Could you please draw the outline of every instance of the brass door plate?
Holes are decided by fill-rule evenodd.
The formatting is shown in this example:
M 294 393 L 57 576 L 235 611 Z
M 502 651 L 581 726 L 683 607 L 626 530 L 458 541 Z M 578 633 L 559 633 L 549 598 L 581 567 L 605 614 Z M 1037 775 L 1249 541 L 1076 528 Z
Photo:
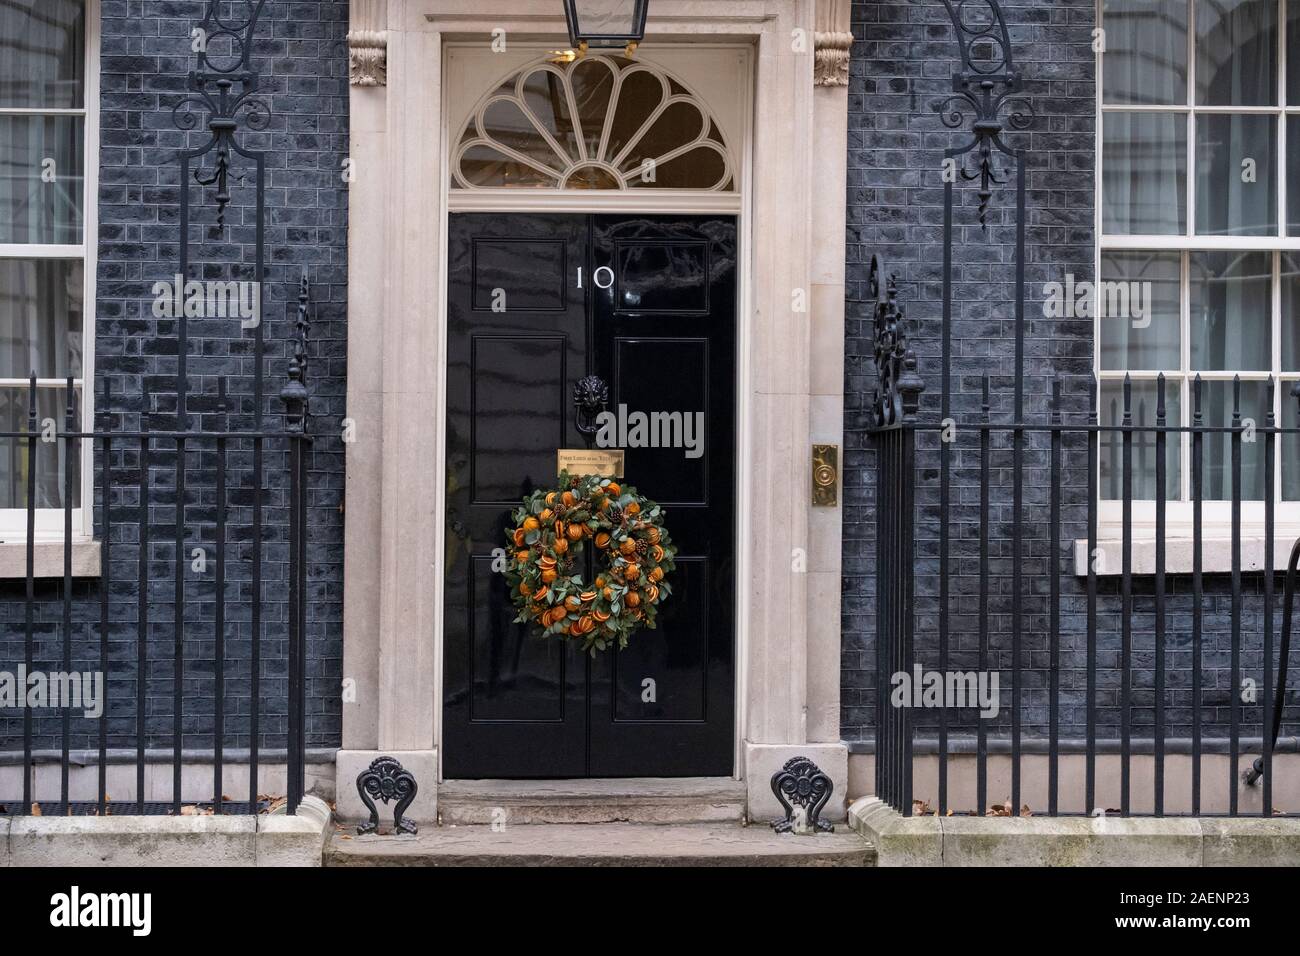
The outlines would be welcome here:
M 839 446 L 831 444 L 814 444 L 812 448 L 812 506 L 817 507 L 836 507 L 838 503 L 839 469 Z
M 556 472 L 566 471 L 572 477 L 591 475 L 613 478 L 623 477 L 625 453 L 622 449 L 615 450 L 593 449 L 557 449 L 557 459 Z

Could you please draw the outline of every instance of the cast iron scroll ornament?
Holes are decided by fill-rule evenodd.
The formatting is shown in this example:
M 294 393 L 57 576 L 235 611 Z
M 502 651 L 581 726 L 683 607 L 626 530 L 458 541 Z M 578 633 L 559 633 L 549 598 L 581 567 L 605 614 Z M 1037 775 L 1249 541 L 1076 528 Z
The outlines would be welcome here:
M 993 186 L 1005 184 L 1008 180 L 994 168 L 992 153 L 994 148 L 1014 161 L 1022 161 L 1021 152 L 1007 147 L 1000 137 L 1004 129 L 1025 130 L 1033 120 L 1032 105 L 1022 96 L 1023 78 L 1013 61 L 1011 41 L 1002 12 L 996 0 L 943 0 L 956 31 L 962 63 L 960 70 L 953 75 L 953 94 L 939 106 L 941 121 L 952 130 L 964 125 L 964 109 L 970 108 L 974 114 L 970 129 L 973 138 L 962 146 L 945 152 L 945 158 L 954 159 L 976 151 L 979 168 L 973 172 L 961 167 L 962 178 L 968 181 L 980 179 L 979 220 L 985 231 Z M 1009 109 L 1005 121 L 1000 117 L 1005 107 Z
M 194 33 L 198 67 L 188 73 L 188 94 L 173 110 L 173 122 L 182 132 L 196 129 L 197 117 L 188 107 L 197 106 L 208 115 L 207 126 L 212 138 L 199 148 L 181 153 L 188 159 L 199 160 L 207 152 L 215 150 L 215 168 L 207 178 L 196 168 L 193 173 L 194 180 L 202 186 L 216 186 L 217 228 L 224 226 L 226 208 L 231 200 L 229 181 L 232 151 L 248 159 L 257 156 L 234 141 L 241 119 L 250 130 L 264 130 L 269 126 L 270 110 L 266 102 L 256 97 L 259 90 L 259 75 L 251 66 L 254 33 L 266 0 L 234 0 L 228 5 L 216 0 L 209 0 L 205 16 Z M 231 11 L 223 17 L 223 10 Z
M 874 320 L 874 358 L 880 384 L 873 397 L 875 425 L 878 429 L 899 425 L 917 412 L 921 393 L 925 386 L 917 371 L 917 363 L 903 330 L 904 312 L 897 302 L 897 276 L 891 274 L 882 290 L 884 265 L 878 256 L 872 256 L 867 293 L 876 300 Z
M 596 434 L 599 429 L 594 423 L 597 416 L 606 408 L 608 401 L 608 386 L 598 375 L 589 375 L 576 382 L 573 389 L 573 400 L 575 408 L 575 427 L 580 434 L 589 437 Z
M 795 825 L 795 806 L 800 807 L 806 816 L 806 823 L 811 831 L 833 832 L 833 825 L 818 818 L 829 800 L 833 790 L 833 782 L 810 759 L 801 756 L 790 759 L 771 779 L 771 789 L 785 811 L 785 818 L 772 821 L 771 825 L 778 833 L 793 832 Z
M 379 814 L 374 799 L 380 799 L 386 804 L 393 800 L 398 800 L 394 813 L 394 833 L 416 834 L 418 830 L 418 824 L 402 815 L 414 799 L 418 791 L 418 785 L 413 775 L 402 767 L 398 760 L 389 756 L 382 756 L 373 761 L 367 770 L 362 772 L 357 779 L 357 789 L 361 800 L 370 812 L 370 821 L 357 826 L 358 835 L 376 832 L 379 827 Z

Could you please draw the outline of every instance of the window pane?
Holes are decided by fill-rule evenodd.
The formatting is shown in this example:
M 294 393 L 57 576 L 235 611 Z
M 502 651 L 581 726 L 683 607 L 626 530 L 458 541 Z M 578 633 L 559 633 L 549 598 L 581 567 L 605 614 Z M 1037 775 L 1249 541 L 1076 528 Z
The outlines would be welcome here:
M 39 378 L 81 377 L 83 332 L 83 268 L 80 260 L 51 260 L 0 259 L 0 378 L 27 378 L 33 370 Z
M 0 0 L 0 107 L 37 108 L 79 108 L 83 106 L 85 29 L 83 0 Z
M 625 36 L 631 33 L 635 25 L 635 5 L 629 0 L 576 0 L 575 6 L 578 22 L 578 27 L 583 34 L 591 36 Z
M 1135 432 L 1132 441 L 1132 495 L 1135 500 L 1155 500 L 1156 438 L 1154 432 Z M 1123 436 L 1117 432 L 1103 432 L 1100 437 L 1100 460 L 1101 492 L 1104 499 L 1122 500 L 1124 467 Z M 1133 426 L 1156 426 L 1157 396 L 1157 382 L 1153 380 L 1136 380 L 1132 382 L 1131 407 Z M 1102 383 L 1100 391 L 1100 422 L 1102 426 L 1120 426 L 1123 422 L 1123 382 L 1111 380 Z M 1177 500 L 1180 494 L 1180 434 L 1166 433 L 1166 500 Z M 1174 428 L 1181 424 L 1179 381 L 1167 379 L 1165 384 L 1166 424 Z
M 1284 434 L 1279 438 L 1278 447 L 1282 469 L 1281 480 L 1281 492 L 1283 499 L 1290 501 L 1300 500 L 1300 435 L 1292 434 Z M 1279 422 L 1281 427 L 1294 429 L 1300 427 L 1300 414 L 1297 410 L 1297 404 L 1290 396 L 1290 389 L 1296 383 L 1284 380 L 1280 383 L 1281 411 Z
M 1287 104 L 1291 106 L 1300 106 L 1300 56 L 1289 52 L 1288 64 Z M 1288 5 L 1288 30 L 1287 34 L 1289 50 L 1295 50 L 1297 41 L 1300 36 L 1300 2 L 1292 0 Z
M 79 463 L 77 454 L 69 455 L 63 440 L 52 442 L 36 441 L 35 470 L 35 505 L 39 508 L 64 507 L 65 467 L 71 467 L 73 484 L 72 505 L 78 508 L 80 501 Z M 1 438 L 0 443 L 0 508 L 25 508 L 27 504 L 27 485 L 29 478 L 29 441 L 19 438 Z M 0 387 L 0 432 L 26 432 L 28 419 L 28 387 Z M 42 420 L 53 418 L 61 432 L 66 424 L 66 388 L 37 388 L 38 431 Z M 82 390 L 76 389 L 78 402 Z
M 1288 195 L 1288 236 L 1300 236 L 1300 115 L 1288 116 L 1288 169 L 1287 173 Z M 1300 10 L 1300 0 L 1296 0 L 1295 7 Z M 1300 22 L 1295 26 L 1300 37 Z M 1300 52 L 1295 58 L 1300 61 Z M 1295 94 L 1300 98 L 1300 90 Z
M 1196 103 L 1206 105 L 1240 105 L 1263 106 L 1276 105 L 1277 23 L 1278 3 L 1274 0 L 1196 0 Z
M 1273 235 L 1277 233 L 1275 168 L 1277 155 L 1276 124 L 1273 117 L 1256 115 L 1202 115 L 1197 115 L 1196 196 L 1196 232 L 1202 235 Z
M 1203 439 L 1204 459 L 1204 495 L 1206 500 L 1230 500 L 1233 493 L 1231 454 L 1233 436 L 1229 433 L 1206 433 Z M 1212 427 L 1231 426 L 1233 414 L 1233 383 L 1229 381 L 1203 381 L 1202 386 L 1203 424 Z M 1242 500 L 1264 500 L 1264 443 L 1261 439 L 1251 442 L 1241 441 L 1242 477 Z M 1261 381 L 1241 382 L 1241 415 L 1243 420 L 1252 419 L 1257 426 L 1263 427 L 1267 417 L 1266 383 Z
M 1178 114 L 1152 113 L 1106 113 L 1103 119 L 1103 231 L 1108 234 L 1183 234 L 1186 228 L 1186 118 Z
M 82 242 L 83 209 L 83 118 L 68 116 L 9 116 L 0 116 L 0 243 L 35 243 L 78 244 Z
M 1264 252 L 1195 252 L 1190 255 L 1190 326 L 1191 368 L 1196 371 L 1265 371 L 1270 370 L 1272 254 Z
M 1282 352 L 1281 361 L 1283 369 L 1289 371 L 1300 371 L 1300 254 L 1290 253 L 1283 253 L 1281 257 L 1281 344 Z
M 1097 294 L 1101 348 L 1101 368 L 1108 370 L 1139 369 L 1161 371 L 1178 370 L 1180 366 L 1180 255 L 1175 252 L 1104 252 L 1101 259 L 1101 286 Z
M 1106 0 L 1102 9 L 1107 49 L 1103 58 L 1103 89 L 1105 102 L 1118 104 L 1183 105 L 1187 104 L 1187 38 L 1188 0 Z

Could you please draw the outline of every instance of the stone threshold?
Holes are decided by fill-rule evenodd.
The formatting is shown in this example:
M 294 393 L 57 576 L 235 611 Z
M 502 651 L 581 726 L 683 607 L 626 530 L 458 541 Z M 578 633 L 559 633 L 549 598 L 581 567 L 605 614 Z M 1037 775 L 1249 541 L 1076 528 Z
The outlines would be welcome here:
M 272 866 L 321 867 L 327 834 L 332 831 L 330 806 L 316 796 L 305 796 L 296 815 L 289 816 L 282 805 L 267 815 L 53 817 L 0 817 L 0 866 L 128 867 L 133 866 L 193 867 L 200 866 Z
M 876 797 L 862 797 L 849 807 L 849 826 L 876 848 L 878 866 L 960 867 L 965 866 L 1136 866 L 1147 867 L 1300 866 L 1300 818 L 1111 817 L 905 817 Z
M 646 823 L 650 824 L 743 822 L 747 792 L 744 782 L 726 778 L 697 777 L 693 778 L 636 778 L 540 780 L 453 780 L 438 784 L 438 814 L 442 826 L 560 824 Z
M 418 836 L 365 835 L 338 831 L 330 841 L 325 856 L 325 866 L 417 866 L 440 867 L 465 866 L 731 866 L 862 867 L 874 864 L 874 850 L 865 840 L 841 825 L 833 832 L 804 837 L 776 833 L 767 825 L 745 827 L 732 824 L 684 824 L 668 825 L 615 823 L 607 824 L 560 824 L 540 826 L 450 826 L 422 829 Z

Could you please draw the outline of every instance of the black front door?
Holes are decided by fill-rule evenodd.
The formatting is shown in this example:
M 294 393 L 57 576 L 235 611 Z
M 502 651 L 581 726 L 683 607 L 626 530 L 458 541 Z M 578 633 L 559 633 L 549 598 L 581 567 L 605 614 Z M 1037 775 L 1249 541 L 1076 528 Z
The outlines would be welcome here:
M 444 772 L 448 778 L 729 775 L 733 764 L 736 227 L 731 217 L 458 214 L 450 217 L 445 589 Z M 686 440 L 658 448 L 632 427 L 626 450 L 626 482 L 667 509 L 666 525 L 679 549 L 672 595 L 662 607 L 657 629 L 638 631 L 625 650 L 588 656 L 571 643 L 541 638 L 515 619 L 499 559 L 511 510 L 534 488 L 554 485 L 556 449 L 587 447 L 575 424 L 572 392 L 575 381 L 593 373 L 609 384 L 609 412 L 626 415 L 680 412 L 703 427 L 673 431 Z

